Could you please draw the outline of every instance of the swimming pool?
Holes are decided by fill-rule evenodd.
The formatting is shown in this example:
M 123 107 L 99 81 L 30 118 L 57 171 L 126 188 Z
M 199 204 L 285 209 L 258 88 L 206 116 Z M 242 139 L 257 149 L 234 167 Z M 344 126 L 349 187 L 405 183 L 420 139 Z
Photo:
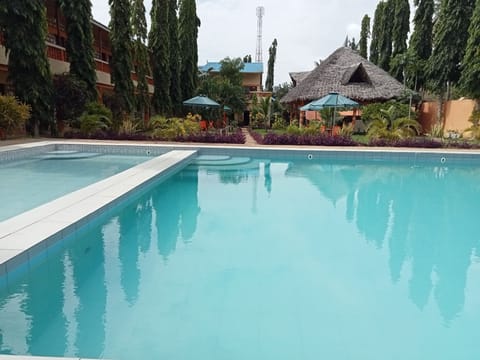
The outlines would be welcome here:
M 217 156 L 189 167 L 146 192 L 103 215 L 91 226 L 72 236 L 65 247 L 51 252 L 47 260 L 0 290 L 0 353 L 113 358 L 226 359 L 470 359 L 479 357 L 477 328 L 480 318 L 480 243 L 476 228 L 476 211 L 480 198 L 478 168 L 459 165 L 395 163 L 324 159 L 303 160 L 278 158 L 243 160 L 233 166 Z
M 1 181 L 0 192 L 0 199 L 4 205 L 0 207 L 0 222 L 40 205 L 76 190 L 123 171 L 133 166 L 152 158 L 147 156 L 119 155 L 113 155 L 90 152 L 84 152 L 73 150 L 54 150 L 39 153 L 16 161 L 0 162 L 0 177 Z

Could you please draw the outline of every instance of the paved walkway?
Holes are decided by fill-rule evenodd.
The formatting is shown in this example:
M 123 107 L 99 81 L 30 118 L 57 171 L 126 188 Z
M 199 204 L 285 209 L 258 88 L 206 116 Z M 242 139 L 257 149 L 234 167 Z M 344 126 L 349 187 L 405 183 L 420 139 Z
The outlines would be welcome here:
M 257 146 L 258 144 L 255 139 L 251 136 L 248 130 L 248 128 L 244 127 L 241 128 L 243 134 L 245 135 L 245 140 L 246 140 L 244 145 L 249 146 Z
M 47 138 L 36 138 L 26 137 L 24 138 L 20 138 L 4 140 L 0 140 L 0 147 L 3 146 L 7 146 L 19 144 L 29 143 L 34 142 L 38 142 L 51 140 L 53 139 Z

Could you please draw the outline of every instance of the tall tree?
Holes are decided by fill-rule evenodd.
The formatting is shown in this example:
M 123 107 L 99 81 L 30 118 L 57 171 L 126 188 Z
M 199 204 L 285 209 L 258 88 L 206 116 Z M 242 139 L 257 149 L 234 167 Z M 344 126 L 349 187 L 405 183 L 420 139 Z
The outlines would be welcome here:
M 461 86 L 465 93 L 475 99 L 476 99 L 476 110 L 480 110 L 480 0 L 477 0 L 470 24 L 469 31 L 469 37 L 467 43 L 466 52 L 462 64 L 462 72 L 460 80 Z
M 90 0 L 59 0 L 59 3 L 66 20 L 66 29 L 67 37 L 66 48 L 70 64 L 70 74 L 86 84 L 87 98 L 90 102 L 97 100 L 96 77 L 96 70 L 93 47 L 93 37 L 91 20 L 92 16 L 91 10 L 92 6 Z
M 417 90 L 424 88 L 426 78 L 425 74 L 426 70 L 425 66 L 432 52 L 433 17 L 435 8 L 435 0 L 415 0 L 413 5 L 417 6 L 413 20 L 414 29 L 410 39 L 408 54 L 408 58 L 413 66 L 407 66 L 406 70 L 409 81 L 409 86 Z
M 5 45 L 9 58 L 9 70 L 8 77 L 14 88 L 15 95 L 22 101 L 31 106 L 30 131 L 37 137 L 40 128 L 46 130 L 49 126 L 53 133 L 57 132 L 53 120 L 53 92 L 52 81 L 45 46 L 47 31 L 46 8 L 43 0 L 17 0 L 15 1 L 4 1 L 1 22 L 4 34 Z
M 410 7 L 409 0 L 396 0 L 394 22 L 392 34 L 393 49 L 392 54 L 392 58 L 390 62 L 390 72 L 398 81 L 403 81 L 404 77 L 404 71 L 406 63 L 407 41 L 410 28 Z
M 186 99 L 193 96 L 196 90 L 198 73 L 198 47 L 197 43 L 198 33 L 198 28 L 200 25 L 200 20 L 197 16 L 196 11 L 196 5 L 195 0 L 180 0 L 179 15 L 179 37 L 181 65 L 181 70 L 180 74 L 182 90 L 182 96 Z
M 460 64 L 464 57 L 468 36 L 468 31 L 474 6 L 474 0 L 458 0 L 454 1 L 446 0 L 441 1 L 438 17 L 435 23 L 434 30 L 433 49 L 432 54 L 429 60 L 429 81 L 432 89 L 438 92 L 444 92 L 447 84 L 454 84 L 458 82 L 460 75 Z
M 380 56 L 380 39 L 382 35 L 382 31 L 384 11 L 386 4 L 384 1 L 380 1 L 377 5 L 374 16 L 374 19 L 372 29 L 370 48 L 370 56 L 369 60 L 373 63 L 378 65 Z
M 392 54 L 392 43 L 393 21 L 395 14 L 396 0 L 387 0 L 383 9 L 382 21 L 381 26 L 381 35 L 379 41 L 379 46 L 380 52 L 378 65 L 386 71 L 390 71 L 390 62 Z
M 131 113 L 134 109 L 134 85 L 131 77 L 131 73 L 133 69 L 132 62 L 132 32 L 130 24 L 131 12 L 131 7 L 130 0 L 109 0 L 111 21 L 110 19 L 110 39 L 112 48 L 111 77 L 120 113 L 114 115 L 118 119 L 122 112 Z
M 150 100 L 149 97 L 147 76 L 150 75 L 150 70 L 148 50 L 146 45 L 147 37 L 147 24 L 145 14 L 146 11 L 143 0 L 133 0 L 132 15 L 131 22 L 132 26 L 133 48 L 132 56 L 136 71 L 137 77 L 136 100 L 136 104 L 138 113 L 142 118 L 149 109 Z
M 273 91 L 274 79 L 274 68 L 276 59 L 277 45 L 277 39 L 274 39 L 269 49 L 269 55 L 268 66 L 266 82 L 265 86 L 267 91 Z
M 178 33 L 178 18 L 177 14 L 178 6 L 177 0 L 169 0 L 169 13 L 168 17 L 169 25 L 169 42 L 170 48 L 169 52 L 170 58 L 170 74 L 171 78 L 170 85 L 170 95 L 173 107 L 175 113 L 178 113 L 182 104 L 182 98 L 180 80 L 180 68 L 181 64 Z
M 170 47 L 169 42 L 168 11 L 169 0 L 153 0 L 151 12 L 151 27 L 149 37 L 149 46 L 152 52 L 152 69 L 154 85 L 155 88 L 152 100 L 153 107 L 156 112 L 163 115 L 168 115 L 171 111 L 170 86 L 170 58 L 169 53 Z
M 368 40 L 370 36 L 370 18 L 367 14 L 363 17 L 361 25 L 361 30 L 359 43 L 359 47 L 360 55 L 366 59 L 368 58 Z

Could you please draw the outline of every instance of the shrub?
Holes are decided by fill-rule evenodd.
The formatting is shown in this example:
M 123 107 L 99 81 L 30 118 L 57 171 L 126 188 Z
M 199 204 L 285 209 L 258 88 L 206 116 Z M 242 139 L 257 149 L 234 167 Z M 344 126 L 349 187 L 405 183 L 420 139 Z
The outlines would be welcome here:
M 464 133 L 469 133 L 471 137 L 477 140 L 480 140 L 480 110 L 474 110 L 471 115 L 468 121 L 472 123 L 472 124 L 469 128 L 464 131 Z
M 200 133 L 201 130 L 200 127 L 199 123 L 197 121 L 188 119 L 184 119 L 186 120 L 183 120 L 183 124 L 185 135 L 191 135 Z
M 358 144 L 353 140 L 349 137 L 341 136 L 342 135 L 334 136 L 329 135 L 325 134 L 309 135 L 300 134 L 302 135 L 292 134 L 283 134 L 267 133 L 263 138 L 262 143 L 268 145 L 305 145 L 328 146 L 357 146 Z
M 443 124 L 439 123 L 435 123 L 432 127 L 430 131 L 427 135 L 427 136 L 435 138 L 442 138 L 444 135 L 444 131 Z
M 309 125 L 300 129 L 300 134 L 309 135 L 318 135 L 321 131 L 322 122 L 318 121 L 310 121 Z
M 6 134 L 10 134 L 16 130 L 25 129 L 25 123 L 29 120 L 31 112 L 30 106 L 19 101 L 13 96 L 0 96 L 0 127 L 6 130 Z
M 131 118 L 126 118 L 128 119 L 123 120 L 119 127 L 118 132 L 120 135 L 131 135 L 136 133 L 139 132 L 140 126 L 141 128 L 141 124 L 140 122 L 136 120 Z
M 391 116 L 396 119 L 397 118 L 401 118 L 408 117 L 410 112 L 411 118 L 416 118 L 416 114 L 411 112 L 409 109 L 409 105 L 400 103 L 393 101 L 382 103 L 375 103 L 367 105 L 362 108 L 362 114 L 361 118 L 367 126 L 371 121 L 383 119 L 386 111 L 391 112 Z
M 443 148 L 443 142 L 431 138 L 421 137 L 419 138 L 415 138 L 393 139 L 379 138 L 375 139 L 371 139 L 368 146 L 389 147 L 407 147 L 430 148 Z
M 194 134 L 200 131 L 200 126 L 196 121 L 192 120 L 185 120 L 178 118 L 174 118 L 168 119 L 162 116 L 155 116 L 150 120 L 150 125 L 153 130 L 152 136 L 157 139 L 166 140 L 174 140 L 179 137 Z
M 72 125 L 76 125 L 74 123 L 81 115 L 84 112 L 87 101 L 87 88 L 86 83 L 68 74 L 64 74 L 60 75 L 53 76 L 54 96 L 54 100 L 57 120 L 66 121 Z M 76 124 L 78 128 L 80 124 Z
M 290 135 L 299 135 L 303 132 L 302 131 L 297 125 L 291 124 L 293 125 L 289 125 L 286 129 L 286 133 Z
M 279 118 L 276 118 L 272 125 L 272 129 L 277 130 L 282 130 L 286 129 L 288 125 L 286 121 L 281 117 L 277 117 Z
M 183 136 L 178 136 L 174 141 L 185 142 L 192 142 L 215 143 L 243 144 L 245 143 L 245 136 L 241 131 L 237 131 L 237 132 L 229 134 L 222 134 L 214 132 L 201 132 L 196 134 L 192 134 Z
M 350 137 L 352 136 L 354 131 L 354 127 L 353 123 L 349 123 L 351 124 L 344 124 L 341 128 L 339 135 L 346 136 L 346 137 Z
M 112 112 L 106 107 L 104 105 L 97 102 L 91 102 L 86 105 L 85 111 L 80 118 L 80 129 L 82 133 L 88 136 L 98 132 L 103 132 L 109 130 L 112 124 Z

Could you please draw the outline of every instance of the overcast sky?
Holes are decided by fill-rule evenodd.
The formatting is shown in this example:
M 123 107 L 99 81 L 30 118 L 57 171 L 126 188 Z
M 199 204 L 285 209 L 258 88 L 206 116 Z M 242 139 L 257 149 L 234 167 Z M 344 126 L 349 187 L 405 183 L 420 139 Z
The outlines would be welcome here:
M 242 57 L 250 53 L 255 60 L 257 36 L 257 26 L 256 7 L 263 6 L 265 10 L 263 21 L 263 43 L 262 47 L 265 79 L 269 54 L 268 50 L 274 38 L 278 41 L 274 84 L 290 81 L 288 72 L 311 70 L 314 66 L 314 62 L 325 58 L 344 43 L 347 34 L 358 41 L 362 17 L 366 14 L 373 18 L 375 8 L 379 0 L 294 0 L 290 1 L 266 0 L 197 0 L 197 13 L 201 21 L 198 40 L 199 66 L 209 61 L 219 61 L 226 57 Z M 109 11 L 108 0 L 92 0 L 94 18 L 107 26 L 109 21 Z M 150 12 L 151 0 L 145 0 L 145 6 Z

